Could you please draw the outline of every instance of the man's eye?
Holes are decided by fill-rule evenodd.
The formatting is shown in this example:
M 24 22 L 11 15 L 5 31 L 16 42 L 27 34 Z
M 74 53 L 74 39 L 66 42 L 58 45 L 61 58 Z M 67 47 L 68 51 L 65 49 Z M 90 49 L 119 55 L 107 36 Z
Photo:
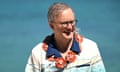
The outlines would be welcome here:
M 60 24 L 67 24 L 69 22 L 63 22 Z
M 70 24 L 74 23 L 72 22 L 74 21 L 69 21 Z
M 62 22 L 60 23 L 64 25 L 67 24 L 73 24 L 75 22 L 73 21 L 68 21 L 64 22 Z

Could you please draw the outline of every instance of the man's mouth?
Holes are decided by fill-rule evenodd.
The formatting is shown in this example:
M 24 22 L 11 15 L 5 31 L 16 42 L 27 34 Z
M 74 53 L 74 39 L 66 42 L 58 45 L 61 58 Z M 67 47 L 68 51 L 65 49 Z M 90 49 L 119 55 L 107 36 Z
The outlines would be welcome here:
M 67 35 L 70 35 L 71 31 L 67 31 L 69 32 L 65 31 L 63 32 Z

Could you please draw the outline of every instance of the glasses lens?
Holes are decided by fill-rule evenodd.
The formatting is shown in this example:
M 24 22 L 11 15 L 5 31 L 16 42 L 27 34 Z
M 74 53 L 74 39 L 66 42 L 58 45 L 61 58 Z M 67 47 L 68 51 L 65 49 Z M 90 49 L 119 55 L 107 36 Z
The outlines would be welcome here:
M 72 25 L 76 24 L 78 20 L 76 19 L 74 20 L 62 22 L 59 23 L 64 25 L 64 24 L 68 25 L 66 24 L 72 24 Z

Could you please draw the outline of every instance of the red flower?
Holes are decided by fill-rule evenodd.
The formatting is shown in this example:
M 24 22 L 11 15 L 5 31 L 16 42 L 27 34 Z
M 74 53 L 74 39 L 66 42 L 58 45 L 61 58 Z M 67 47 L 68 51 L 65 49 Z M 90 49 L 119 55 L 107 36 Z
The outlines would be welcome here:
M 46 58 L 50 61 L 54 61 L 55 60 L 54 56 L 53 56 Z
M 66 61 L 70 62 L 70 63 L 75 61 L 76 59 L 76 53 L 75 53 L 71 51 L 69 52 L 68 53 L 66 57 L 65 56 Z
M 76 41 L 81 43 L 82 41 L 83 43 L 83 36 L 80 35 L 76 33 L 75 36 Z
M 47 51 L 48 49 L 48 45 L 45 43 L 44 42 L 42 46 L 43 50 Z
M 56 67 L 59 68 L 64 68 L 66 65 L 66 61 L 61 57 L 55 59 L 56 63 Z

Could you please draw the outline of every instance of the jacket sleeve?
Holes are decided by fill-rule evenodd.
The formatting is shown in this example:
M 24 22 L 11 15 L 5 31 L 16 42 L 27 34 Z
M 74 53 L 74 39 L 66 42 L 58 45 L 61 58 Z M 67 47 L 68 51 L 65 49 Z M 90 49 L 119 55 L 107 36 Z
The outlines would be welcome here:
M 38 64 L 35 64 L 35 61 L 33 56 L 30 56 L 28 60 L 28 63 L 26 65 L 25 72 L 41 72 Z
M 41 56 L 40 58 L 41 55 L 39 51 L 41 51 L 37 48 L 34 48 L 32 51 L 31 55 L 29 56 L 28 61 L 25 68 L 25 72 L 41 72 L 41 65 L 40 67 L 41 63 L 40 65 L 41 61 L 40 63 L 41 59 L 40 61 Z
M 95 44 L 95 46 L 94 53 L 97 55 L 93 57 L 91 61 L 91 72 L 106 72 L 105 69 L 104 64 L 102 58 L 100 54 L 99 47 L 98 49 L 97 44 Z

